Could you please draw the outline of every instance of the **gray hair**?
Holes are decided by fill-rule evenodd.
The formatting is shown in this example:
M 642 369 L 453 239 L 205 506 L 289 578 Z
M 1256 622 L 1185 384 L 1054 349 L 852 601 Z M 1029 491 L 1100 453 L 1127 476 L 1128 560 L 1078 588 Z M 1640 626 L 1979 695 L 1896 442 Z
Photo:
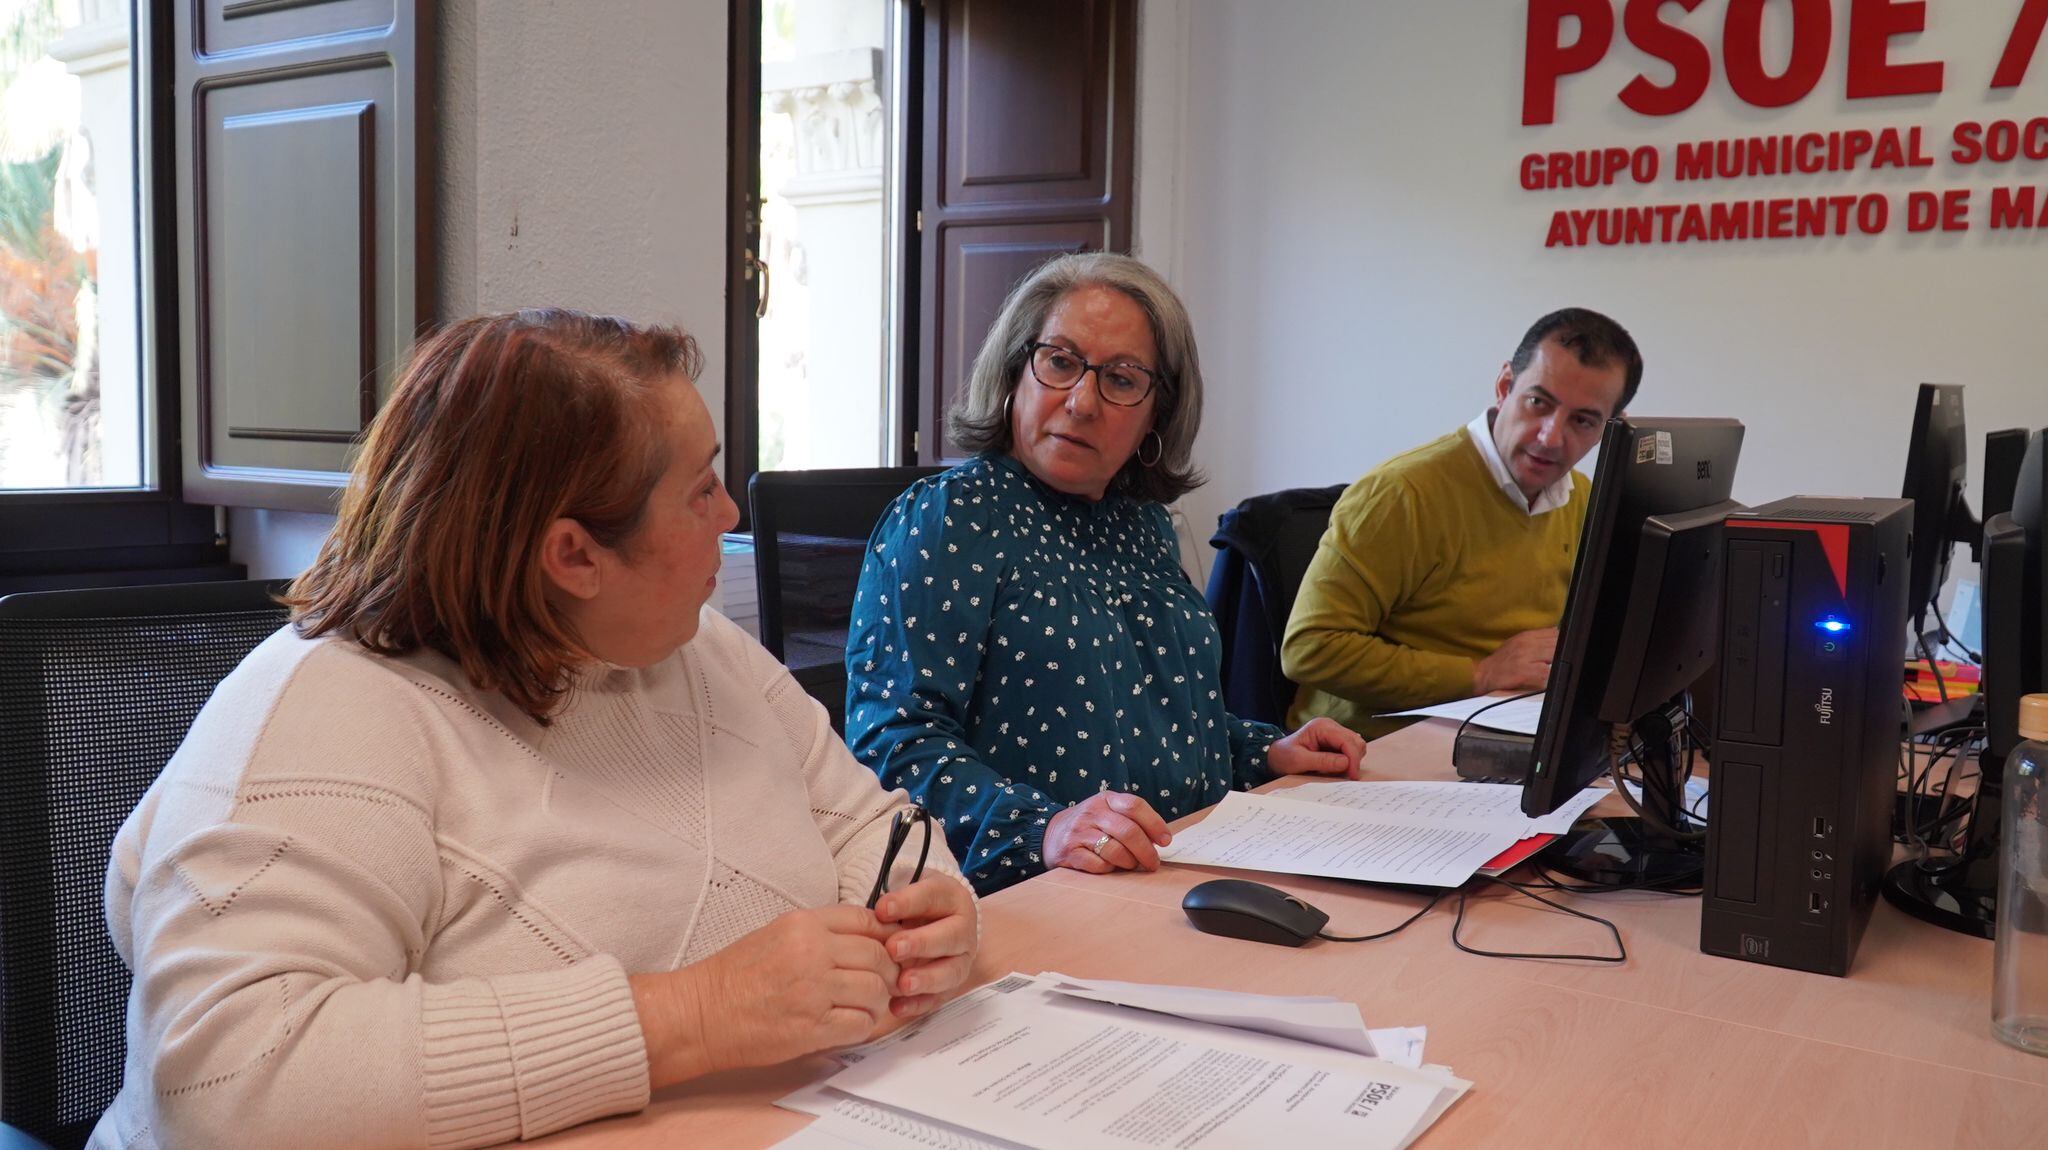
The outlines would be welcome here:
M 1014 442 L 1006 409 L 1029 363 L 1028 343 L 1038 338 L 1048 315 L 1061 299 L 1081 286 L 1098 285 L 1121 291 L 1141 308 L 1148 319 L 1158 356 L 1153 428 L 1162 444 L 1156 464 L 1148 467 L 1138 461 L 1144 446 L 1118 471 L 1108 490 L 1138 499 L 1168 503 L 1205 482 L 1190 460 L 1200 422 L 1203 387 L 1195 339 L 1184 305 L 1158 273 L 1133 257 L 1101 251 L 1060 255 L 1039 266 L 1010 292 L 976 357 L 965 385 L 949 414 L 949 432 L 955 443 L 970 453 L 1008 453 Z

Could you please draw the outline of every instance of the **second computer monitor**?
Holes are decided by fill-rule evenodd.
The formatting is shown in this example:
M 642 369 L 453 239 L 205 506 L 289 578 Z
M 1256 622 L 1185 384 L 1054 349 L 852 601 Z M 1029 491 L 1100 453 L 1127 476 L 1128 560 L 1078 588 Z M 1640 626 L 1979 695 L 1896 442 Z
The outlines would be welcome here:
M 1719 523 L 1738 506 L 1729 501 L 1744 428 L 1734 419 L 1612 419 L 1605 429 L 1539 726 L 1523 793 L 1523 812 L 1532 816 L 1548 814 L 1609 770 L 1611 729 L 1617 724 L 1632 724 L 1684 691 L 1713 665 L 1720 600 Z
M 2048 430 L 2032 433 L 2006 513 L 1988 518 L 1985 529 L 1986 558 L 1982 574 L 1985 594 L 1983 688 L 1986 708 L 1988 752 L 2000 762 L 2018 744 L 2018 702 L 2025 694 L 2048 691 L 2048 483 Z M 1997 771 L 1986 769 L 1983 779 L 1995 783 Z
M 1909 641 L 1914 641 L 1926 631 L 1925 616 L 1946 581 L 1954 542 L 1974 542 L 1978 530 L 1964 500 L 1967 453 L 1962 386 L 1923 384 L 1919 387 L 1902 495 L 1914 502 L 1912 557 L 1908 588 Z

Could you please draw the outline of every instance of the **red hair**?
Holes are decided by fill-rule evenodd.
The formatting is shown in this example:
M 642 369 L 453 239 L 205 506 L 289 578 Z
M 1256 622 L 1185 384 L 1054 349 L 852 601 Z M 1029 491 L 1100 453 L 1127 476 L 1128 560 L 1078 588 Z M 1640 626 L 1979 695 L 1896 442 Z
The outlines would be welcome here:
M 499 691 L 543 725 L 566 691 L 571 667 L 594 657 L 549 601 L 537 553 L 547 527 L 558 518 L 575 519 L 600 545 L 629 550 L 652 490 L 670 464 L 663 397 L 668 387 L 692 384 L 702 365 L 696 341 L 681 331 L 557 308 L 462 319 L 421 342 L 366 437 L 332 530 L 313 565 L 294 581 L 284 599 L 300 635 L 341 634 L 379 653 L 400 655 L 428 646 L 457 661 L 476 688 Z

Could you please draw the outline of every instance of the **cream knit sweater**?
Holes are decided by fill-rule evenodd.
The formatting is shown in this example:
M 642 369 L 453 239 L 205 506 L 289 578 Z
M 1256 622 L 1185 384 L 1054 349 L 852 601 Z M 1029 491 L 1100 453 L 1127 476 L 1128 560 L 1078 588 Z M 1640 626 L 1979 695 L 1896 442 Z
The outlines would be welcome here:
M 263 643 L 219 686 L 164 772 L 120 830 L 109 869 L 106 910 L 114 943 L 136 976 L 128 1007 L 125 1083 L 91 1140 L 92 1147 L 475 1147 L 528 1137 L 646 1105 L 649 1067 L 626 972 L 664 971 L 702 959 L 789 909 L 865 901 L 901 792 L 886 793 L 831 732 L 825 714 L 760 646 L 708 609 L 697 639 L 655 668 L 587 673 L 550 728 L 539 727 L 497 694 L 476 691 L 454 663 L 431 651 L 393 660 L 341 639 L 301 640 L 288 626 Z M 958 874 L 940 840 L 928 865 Z

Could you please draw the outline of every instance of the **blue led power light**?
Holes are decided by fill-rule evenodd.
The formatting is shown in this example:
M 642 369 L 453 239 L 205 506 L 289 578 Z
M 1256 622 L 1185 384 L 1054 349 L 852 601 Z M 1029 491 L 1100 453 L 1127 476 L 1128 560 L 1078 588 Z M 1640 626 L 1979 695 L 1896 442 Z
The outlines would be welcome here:
M 1850 630 L 1850 624 L 1838 618 L 1831 616 L 1821 620 L 1815 624 L 1816 628 L 1834 634 L 1839 634 Z

